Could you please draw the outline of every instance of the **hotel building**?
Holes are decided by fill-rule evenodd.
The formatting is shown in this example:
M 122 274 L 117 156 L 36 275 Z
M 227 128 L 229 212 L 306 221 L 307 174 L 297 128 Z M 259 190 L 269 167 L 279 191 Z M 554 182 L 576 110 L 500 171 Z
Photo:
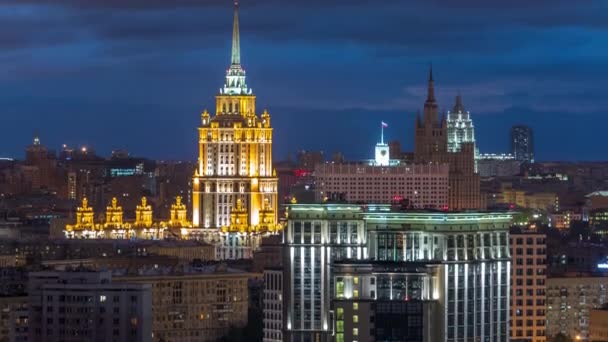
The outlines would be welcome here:
M 225 83 L 216 96 L 215 114 L 210 114 L 206 109 L 201 115 L 201 121 L 198 130 L 198 165 L 193 178 L 192 222 L 193 228 L 187 230 L 186 234 L 193 237 L 201 237 L 208 242 L 214 240 L 221 231 L 221 245 L 225 247 L 225 259 L 251 258 L 253 251 L 259 246 L 260 234 L 277 230 L 277 178 L 272 166 L 272 135 L 271 117 L 266 109 L 260 116 L 256 111 L 256 97 L 246 83 L 246 73 L 241 64 L 239 23 L 238 18 L 238 3 L 235 3 L 235 10 L 233 28 L 231 64 L 227 70 Z
M 353 205 L 321 204 L 313 205 L 295 204 L 288 207 L 288 222 L 284 235 L 284 313 L 284 341 L 360 341 L 375 340 L 458 341 L 473 340 L 508 341 L 510 262 L 508 242 L 508 230 L 511 220 L 510 213 L 455 213 L 394 211 L 389 205 Z M 409 322 L 392 331 L 390 322 L 405 322 Z

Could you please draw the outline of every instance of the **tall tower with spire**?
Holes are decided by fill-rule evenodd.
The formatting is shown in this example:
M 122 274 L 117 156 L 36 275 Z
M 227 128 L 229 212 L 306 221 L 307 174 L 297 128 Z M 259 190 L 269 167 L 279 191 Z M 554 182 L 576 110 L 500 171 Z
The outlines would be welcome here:
M 442 157 L 445 153 L 447 149 L 447 126 L 444 118 L 439 119 L 438 107 L 435 96 L 435 92 L 432 65 L 430 66 L 427 93 L 427 98 L 424 104 L 423 113 L 423 117 L 417 116 L 415 132 L 415 160 L 420 163 L 431 162 L 442 162 L 445 160 Z
M 190 235 L 222 234 L 223 243 L 226 248 L 224 258 L 248 258 L 255 243 L 251 243 L 252 235 L 277 230 L 277 180 L 272 167 L 272 129 L 270 115 L 265 109 L 261 115 L 256 114 L 256 97 L 246 83 L 246 73 L 241 64 L 239 17 L 239 6 L 235 1 L 232 40 L 231 62 L 226 72 L 225 83 L 216 96 L 215 113 L 209 113 L 206 109 L 201 115 L 201 121 L 198 131 L 198 143 L 199 151 L 198 166 L 193 178 L 192 211 L 193 230 L 186 232 Z
M 449 164 L 449 177 L 448 210 L 484 209 L 485 205 L 480 192 L 480 180 L 476 168 L 476 153 L 473 126 L 469 113 L 465 111 L 460 95 L 458 96 L 453 111 L 448 113 L 447 117 L 439 117 L 438 108 L 435 95 L 433 72 L 431 66 L 429 74 L 427 97 L 424 106 L 422 119 L 418 114 L 415 130 L 415 150 L 414 159 L 416 163 L 430 164 L 429 163 Z

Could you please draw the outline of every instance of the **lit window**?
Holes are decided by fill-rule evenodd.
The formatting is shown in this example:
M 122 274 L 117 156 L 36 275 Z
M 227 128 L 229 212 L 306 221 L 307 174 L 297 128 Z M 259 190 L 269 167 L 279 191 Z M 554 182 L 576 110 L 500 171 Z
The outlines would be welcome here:
M 358 336 L 358 328 L 353 328 L 353 336 Z
M 354 315 L 353 317 L 353 321 L 354 323 L 358 323 L 358 315 Z
M 106 296 L 104 295 L 100 295 L 100 297 L 99 301 L 101 302 L 105 302 L 106 300 Z
M 358 304 L 359 303 L 355 302 L 353 304 L 353 310 L 358 310 Z
M 359 296 L 359 292 L 358 290 L 354 290 L 353 292 L 353 296 L 354 298 L 358 298 Z
M 359 281 L 358 277 L 354 277 L 353 281 L 355 285 L 358 285 Z
M 338 308 L 337 311 L 337 318 L 338 320 L 342 320 L 343 319 L 344 309 L 342 308 Z

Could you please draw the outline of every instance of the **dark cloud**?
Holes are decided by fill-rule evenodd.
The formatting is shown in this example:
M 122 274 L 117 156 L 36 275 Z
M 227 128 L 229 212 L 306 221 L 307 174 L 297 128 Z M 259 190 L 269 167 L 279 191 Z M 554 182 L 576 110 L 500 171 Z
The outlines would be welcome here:
M 300 147 L 355 150 L 366 154 L 375 132 L 353 144 L 351 138 L 335 139 L 335 131 L 352 132 L 351 136 L 361 136 L 373 123 L 384 117 L 397 123 L 405 146 L 410 139 L 410 118 L 422 105 L 428 64 L 434 63 L 441 108 L 451 108 L 454 95 L 460 90 L 475 117 L 483 152 L 504 147 L 492 142 L 494 131 L 506 131 L 512 122 L 533 122 L 535 128 L 557 131 L 571 128 L 564 120 L 554 120 L 545 128 L 539 123 L 551 114 L 569 119 L 584 115 L 608 124 L 598 115 L 608 104 L 604 89 L 608 87 L 608 21 L 605 20 L 606 1 L 527 0 L 506 1 L 461 0 L 429 0 L 429 1 L 375 0 L 241 0 L 242 57 L 248 72 L 248 82 L 258 94 L 259 108 L 270 107 L 276 127 L 279 155 Z M 27 123 L 48 127 L 51 143 L 59 144 L 67 136 L 80 134 L 73 126 L 100 125 L 103 132 L 111 129 L 111 122 L 123 123 L 114 135 L 121 145 L 155 157 L 194 157 L 194 145 L 188 145 L 193 140 L 197 114 L 202 108 L 213 106 L 213 96 L 223 81 L 224 68 L 228 65 L 232 11 L 230 0 L 2 0 L 0 18 L 0 108 L 11 118 L 10 134 L 0 137 L 0 146 L 14 146 L 0 153 L 13 153 L 22 147 L 15 144 L 16 137 L 27 143 L 32 129 Z M 114 147 L 102 135 L 70 137 L 71 141 L 88 141 L 100 145 L 100 150 Z M 323 124 L 325 134 L 307 134 L 308 130 L 292 123 L 305 117 L 311 130 Z M 152 147 L 143 142 L 147 131 L 154 140 Z M 134 126 L 143 128 L 133 137 L 128 133 Z M 550 145 L 539 145 L 548 156 Z M 180 146 L 172 146 L 169 141 L 180 141 Z M 191 140 L 183 132 L 192 130 Z M 606 153 L 597 147 L 597 156 Z

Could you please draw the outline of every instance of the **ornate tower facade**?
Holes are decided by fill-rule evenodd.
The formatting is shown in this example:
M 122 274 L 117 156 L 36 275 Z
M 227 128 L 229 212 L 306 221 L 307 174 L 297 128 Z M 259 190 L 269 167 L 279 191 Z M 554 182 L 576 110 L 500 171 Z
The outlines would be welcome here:
M 246 83 L 246 74 L 240 62 L 240 40 L 238 14 L 238 5 L 235 3 L 232 43 L 231 63 L 226 73 L 225 83 L 216 96 L 216 105 L 215 114 L 210 114 L 206 109 L 201 115 L 201 121 L 198 131 L 199 156 L 197 169 L 193 178 L 192 224 L 194 229 L 213 230 L 228 234 L 233 232 L 246 233 L 256 233 L 274 230 L 277 219 L 277 179 L 272 167 L 272 129 L 270 116 L 265 109 L 261 115 L 256 114 L 256 97 Z M 238 225 L 235 226 L 234 214 L 238 214 Z M 268 218 L 269 212 L 273 219 Z
M 435 97 L 433 74 L 431 66 L 429 76 L 427 98 L 424 104 L 423 117 L 417 116 L 415 132 L 415 160 L 417 163 L 440 162 L 445 162 L 445 155 L 447 151 L 447 125 L 445 119 L 439 119 L 438 106 Z
M 459 93 L 456 98 L 456 101 L 452 111 L 448 111 L 447 118 L 448 152 L 458 152 L 462 150 L 462 146 L 464 143 L 468 143 L 472 145 L 475 153 L 475 172 L 477 172 L 477 160 L 479 155 L 475 140 L 474 126 L 469 111 L 466 111 L 462 102 L 462 98 Z
M 485 204 L 480 193 L 480 180 L 476 170 L 476 163 L 475 158 L 476 152 L 474 138 L 470 141 L 460 141 L 457 150 L 453 150 L 449 136 L 452 131 L 449 126 L 449 121 L 445 117 L 439 118 L 438 107 L 435 97 L 433 75 L 431 67 L 428 85 L 428 92 L 424 107 L 424 113 L 423 118 L 417 117 L 415 132 L 415 152 L 414 159 L 416 163 L 434 163 L 449 164 L 449 182 L 448 205 L 449 210 L 485 209 Z M 458 102 L 453 112 L 464 112 L 463 104 Z M 472 121 L 470 125 L 471 131 L 466 134 L 472 135 Z M 465 127 L 463 133 L 467 131 Z

